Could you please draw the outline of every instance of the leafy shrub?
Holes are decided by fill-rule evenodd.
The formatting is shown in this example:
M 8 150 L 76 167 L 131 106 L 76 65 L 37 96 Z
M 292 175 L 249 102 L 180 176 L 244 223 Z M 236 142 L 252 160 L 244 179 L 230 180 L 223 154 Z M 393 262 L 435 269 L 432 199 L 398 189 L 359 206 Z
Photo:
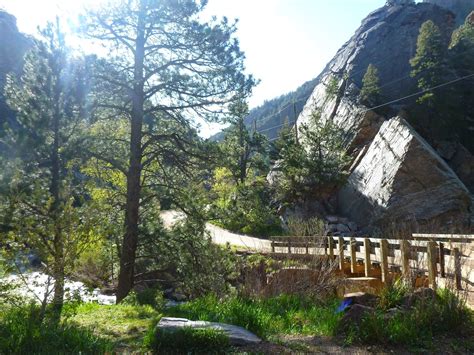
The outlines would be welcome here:
M 112 346 L 110 342 L 106 340 L 96 336 L 90 331 L 69 323 L 64 323 L 57 326 L 56 325 L 39 321 L 39 308 L 35 305 L 25 305 L 21 307 L 9 308 L 3 308 L 0 320 L 0 353 L 5 354 L 56 354 L 89 353 L 100 354 L 112 351 Z
M 155 288 L 148 288 L 144 290 L 139 292 L 132 291 L 128 294 L 126 298 L 121 302 L 129 305 L 142 305 L 140 306 L 147 305 L 151 306 L 155 309 L 158 310 L 162 309 L 165 303 L 164 297 L 162 292 Z
M 204 354 L 215 353 L 225 353 L 229 346 L 229 341 L 227 336 L 221 331 L 214 329 L 197 329 L 188 327 L 174 331 L 168 331 L 162 330 L 156 331 L 154 327 L 150 329 L 144 340 L 144 347 L 147 349 L 152 349 L 155 353 L 178 354 L 200 353 Z

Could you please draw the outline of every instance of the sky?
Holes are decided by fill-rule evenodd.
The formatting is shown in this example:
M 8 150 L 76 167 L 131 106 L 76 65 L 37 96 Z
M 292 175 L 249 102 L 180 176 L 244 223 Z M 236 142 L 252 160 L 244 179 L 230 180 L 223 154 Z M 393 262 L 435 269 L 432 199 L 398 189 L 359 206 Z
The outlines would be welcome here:
M 261 81 L 254 90 L 249 102 L 251 109 L 268 100 L 294 90 L 303 83 L 316 77 L 344 43 L 351 37 L 362 21 L 369 13 L 385 4 L 386 0 L 210 0 L 203 16 L 225 16 L 231 19 L 239 19 L 237 35 L 241 48 L 246 53 L 246 70 Z M 99 6 L 101 0 L 0 0 L 0 7 L 16 16 L 20 31 L 32 34 L 36 33 L 36 28 L 59 15 L 62 19 L 70 18 L 73 22 L 84 6 Z M 205 125 L 203 135 L 207 136 L 219 130 L 219 125 Z

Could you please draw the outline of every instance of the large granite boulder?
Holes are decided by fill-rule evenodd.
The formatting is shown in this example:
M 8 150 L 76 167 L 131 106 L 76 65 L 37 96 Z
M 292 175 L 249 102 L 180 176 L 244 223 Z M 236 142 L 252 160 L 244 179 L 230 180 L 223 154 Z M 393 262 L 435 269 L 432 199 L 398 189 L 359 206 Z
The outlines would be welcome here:
M 163 317 L 157 325 L 157 330 L 168 332 L 173 332 L 186 327 L 201 329 L 205 329 L 207 328 L 219 330 L 223 332 L 228 336 L 230 344 L 236 346 L 252 345 L 260 343 L 262 340 L 252 333 L 241 327 L 222 323 L 218 323 L 202 321 L 192 321 L 187 319 L 181 318 Z
M 385 226 L 394 222 L 406 222 L 410 220 L 420 225 L 427 225 L 435 223 L 440 227 L 449 227 L 453 222 L 468 225 L 469 218 L 470 198 L 468 190 L 448 165 L 420 135 L 402 118 L 396 117 L 384 123 L 362 159 L 350 176 L 347 183 L 339 193 L 338 199 L 341 212 L 362 226 Z

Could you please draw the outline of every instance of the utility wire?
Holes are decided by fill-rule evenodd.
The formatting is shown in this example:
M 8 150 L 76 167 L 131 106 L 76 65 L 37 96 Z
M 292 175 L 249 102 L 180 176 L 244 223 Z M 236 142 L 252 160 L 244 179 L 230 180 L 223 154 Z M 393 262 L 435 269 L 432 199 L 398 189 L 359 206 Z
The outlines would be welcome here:
M 360 112 L 363 113 L 383 107 L 389 105 L 423 94 L 440 88 L 445 87 L 469 78 L 474 77 L 474 73 L 455 79 L 444 83 L 443 83 L 427 89 L 419 91 L 415 93 L 396 99 L 376 106 L 368 108 Z M 276 137 L 274 138 L 269 140 L 269 142 L 273 142 L 281 137 Z M 287 136 L 291 134 L 294 134 L 290 132 Z

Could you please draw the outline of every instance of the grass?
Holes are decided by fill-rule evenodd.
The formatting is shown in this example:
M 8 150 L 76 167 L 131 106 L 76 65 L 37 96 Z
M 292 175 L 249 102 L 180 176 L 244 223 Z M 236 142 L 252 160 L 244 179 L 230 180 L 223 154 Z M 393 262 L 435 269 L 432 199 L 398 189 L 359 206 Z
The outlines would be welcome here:
M 185 328 L 172 332 L 162 330 L 157 332 L 153 328 L 147 335 L 144 340 L 144 348 L 149 349 L 158 354 L 187 354 L 191 353 L 196 354 L 225 353 L 230 350 L 230 346 L 228 338 L 222 331 L 211 329 L 202 329 Z
M 59 325 L 39 321 L 39 307 L 34 305 L 24 305 L 20 307 L 13 307 L 3 308 L 0 317 L 0 354 L 76 354 L 80 353 L 95 354 L 101 354 L 109 352 L 113 349 L 112 343 L 103 337 L 96 335 L 90 330 L 72 323 L 64 322 Z
M 333 300 L 323 304 L 296 296 L 283 295 L 275 298 L 267 299 L 253 299 L 233 297 L 221 300 L 211 295 L 167 310 L 167 315 L 187 318 L 193 320 L 202 320 L 227 323 L 241 326 L 261 337 L 268 340 L 270 336 L 281 334 L 324 335 L 332 335 L 337 328 L 340 317 L 335 311 L 339 301 Z
M 135 349 L 140 348 L 143 338 L 149 329 L 155 325 L 161 316 L 159 312 L 150 306 L 130 305 L 123 304 L 117 305 L 99 305 L 95 303 L 85 303 L 78 306 L 70 317 L 69 322 L 73 323 L 92 330 L 94 334 L 97 334 L 113 343 L 119 347 L 125 346 Z
M 350 327 L 346 334 L 346 343 L 358 342 L 366 344 L 375 344 L 399 346 L 405 346 L 413 348 L 432 348 L 439 337 L 448 337 L 452 343 L 468 352 L 474 352 L 474 341 L 463 341 L 474 338 L 474 319 L 473 314 L 457 296 L 447 289 L 438 290 L 435 300 L 423 300 L 417 303 L 412 310 L 400 312 L 388 318 L 382 306 L 373 314 L 363 319 L 359 327 Z M 395 297 L 389 299 L 397 300 L 396 294 Z

